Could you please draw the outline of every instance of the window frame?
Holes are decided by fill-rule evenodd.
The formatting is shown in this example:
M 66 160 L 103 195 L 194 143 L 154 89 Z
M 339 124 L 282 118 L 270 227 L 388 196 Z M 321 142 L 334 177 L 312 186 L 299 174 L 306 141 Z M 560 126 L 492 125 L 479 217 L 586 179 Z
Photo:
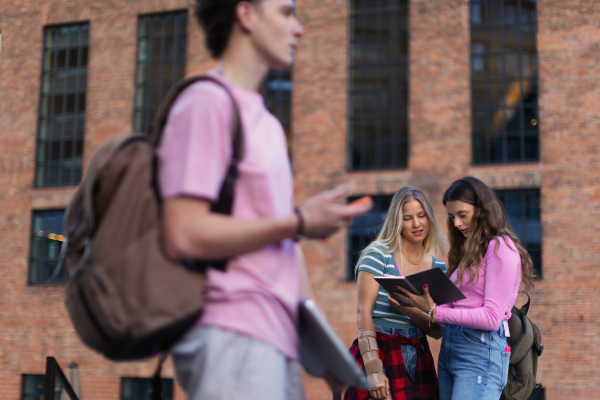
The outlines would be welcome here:
M 266 107 L 279 121 L 283 127 L 287 143 L 288 153 L 291 160 L 292 150 L 292 122 L 293 118 L 292 113 L 293 81 L 293 68 L 287 68 L 289 69 L 280 70 L 270 69 L 265 78 L 261 90 Z M 281 80 L 279 81 L 289 80 L 290 84 L 290 90 L 277 90 L 269 89 L 269 82 L 274 80 Z M 285 111 L 282 110 L 286 107 L 288 108 L 288 119 L 284 118 Z M 268 92 L 274 92 L 275 96 L 270 96 Z M 268 107 L 271 102 L 273 103 L 274 107 Z M 288 99 L 286 93 L 290 93 Z
M 470 34 L 469 47 L 470 61 L 471 165 L 488 165 L 539 162 L 540 158 L 539 78 L 537 35 L 538 31 L 536 3 L 529 0 L 514 0 L 516 7 L 513 22 L 507 24 L 504 14 L 505 1 L 491 0 L 469 0 L 469 30 Z M 521 23 L 524 2 L 533 4 L 535 19 Z M 488 4 L 499 4 L 499 23 L 489 24 Z M 489 31 L 500 33 L 500 50 L 490 51 Z M 507 33 L 518 31 L 517 49 L 506 49 Z M 500 64 L 500 77 L 490 77 L 490 58 L 497 59 Z M 482 33 L 483 42 L 480 52 L 474 53 L 473 34 Z M 534 45 L 524 48 L 522 37 L 524 32 L 533 32 Z M 517 60 L 517 74 L 510 76 L 506 66 L 510 57 Z M 483 71 L 483 78 L 475 79 L 474 66 L 476 60 L 481 60 Z M 473 24 L 475 3 L 480 5 L 481 23 L 477 25 Z M 512 90 L 519 97 L 516 103 L 509 105 L 507 100 L 510 83 Z M 500 133 L 492 133 L 492 118 L 502 120 Z M 524 60 L 530 56 L 532 61 L 531 73 L 527 75 L 524 71 Z M 528 82 L 533 86 L 527 96 L 535 96 L 534 100 L 526 101 L 524 84 Z M 494 102 L 492 93 L 500 88 L 499 92 L 504 99 L 501 103 Z M 475 87 L 480 87 L 479 96 L 483 96 L 484 104 L 476 103 L 475 96 Z M 518 157 L 512 157 L 508 147 L 518 146 Z M 517 129 L 508 127 L 515 121 L 515 111 Z M 534 152 L 535 156 L 527 157 L 528 151 Z M 526 120 L 531 118 L 528 126 Z M 477 125 L 483 124 L 483 129 Z M 499 141 L 501 145 L 494 144 Z M 518 82 L 518 87 L 513 85 Z
M 132 120 L 133 131 L 139 134 L 146 135 L 150 135 L 155 116 L 160 106 L 166 95 L 175 83 L 185 78 L 188 58 L 188 47 L 189 43 L 188 32 L 190 15 L 188 9 L 178 9 L 161 12 L 157 12 L 141 14 L 137 15 L 136 34 L 135 69 Z M 174 32 L 171 36 L 163 33 L 159 35 L 152 35 L 149 22 L 148 33 L 146 38 L 150 44 L 150 37 L 155 36 L 159 36 L 161 43 L 161 54 L 158 63 L 150 62 L 156 58 L 148 56 L 146 63 L 140 63 L 141 43 L 144 37 L 140 35 L 141 24 L 144 19 L 151 19 L 157 17 L 166 17 L 172 14 L 175 18 L 184 14 L 186 15 L 185 26 L 185 35 L 178 31 L 177 19 L 174 23 Z M 164 66 L 167 61 L 164 56 L 162 45 L 169 38 L 177 38 L 185 37 L 185 49 L 183 57 L 177 56 L 177 43 L 174 41 L 175 53 L 175 57 L 172 58 L 173 63 L 182 63 L 183 65 L 173 66 L 172 79 L 170 86 L 166 84 Z M 142 80 L 140 71 L 142 65 L 149 65 L 155 64 L 160 65 L 159 74 L 160 76 L 157 84 L 153 84 L 150 79 L 150 75 L 146 67 L 145 80 Z M 155 86 L 158 87 L 159 93 L 158 97 L 159 99 L 158 104 L 152 106 L 151 99 L 151 88 Z M 141 100 L 141 105 L 138 105 L 138 94 L 140 89 L 143 89 L 143 100 Z M 141 117 L 141 129 L 138 129 L 138 113 Z M 182 68 L 182 75 L 176 74 L 176 68 Z M 164 27 L 164 18 L 161 21 L 161 31 Z M 147 50 L 149 55 L 151 49 L 148 45 Z
M 503 197 L 507 195 L 519 195 L 521 198 L 521 213 L 520 222 L 525 228 L 528 220 L 526 216 L 527 210 L 526 195 L 533 195 L 535 200 L 537 197 L 537 207 L 539 210 L 539 221 L 540 229 L 539 233 L 540 237 L 539 252 L 539 264 L 537 267 L 534 261 L 534 270 L 536 274 L 535 280 L 543 280 L 543 240 L 542 217 L 542 207 L 541 188 L 523 188 L 521 189 L 503 189 L 495 190 L 496 195 L 500 201 L 504 209 L 507 221 L 513 230 L 511 216 L 508 213 L 508 209 Z M 528 252 L 532 249 L 528 248 L 528 243 L 524 242 L 524 238 L 518 237 L 524 247 Z M 517 232 L 512 231 L 517 235 Z
M 346 274 L 345 279 L 348 281 L 355 281 L 356 277 L 354 271 L 356 266 L 354 262 L 354 257 L 360 254 L 361 251 L 370 243 L 375 240 L 385 221 L 383 217 L 380 224 L 369 226 L 364 226 L 363 218 L 369 218 L 369 214 L 380 213 L 384 215 L 387 215 L 394 193 L 391 194 L 385 194 L 369 195 L 373 200 L 374 205 L 373 209 L 363 216 L 354 218 L 351 225 L 347 228 L 346 239 Z M 366 243 L 366 245 L 358 250 L 351 248 L 353 247 L 352 243 L 353 239 L 352 230 L 359 221 L 362 226 L 358 229 L 361 229 L 363 234 L 359 240 Z M 372 239 L 363 231 L 371 229 L 376 231 Z M 354 201 L 364 196 L 359 195 L 348 197 L 347 202 Z
M 36 144 L 34 166 L 34 175 L 33 188 L 56 188 L 77 186 L 81 180 L 83 168 L 83 161 L 85 154 L 85 131 L 87 108 L 88 80 L 88 69 L 91 51 L 90 41 L 91 33 L 91 24 L 89 20 L 44 25 L 42 32 L 42 44 L 39 93 L 36 134 Z M 51 69 L 45 69 L 46 54 L 50 49 L 47 45 L 47 32 L 52 29 L 73 27 L 78 25 L 82 26 L 87 25 L 88 36 L 86 44 L 82 44 L 80 38 L 77 49 L 87 46 L 86 74 L 83 93 L 85 108 L 82 113 L 82 132 L 80 136 L 75 133 L 65 134 L 66 128 L 62 129 L 60 140 L 59 160 L 54 163 L 58 166 L 58 184 L 47 184 L 48 168 L 52 164 L 49 160 L 50 146 L 44 148 L 41 144 L 51 144 L 49 128 L 55 118 L 53 97 L 48 95 L 48 109 L 52 111 L 46 115 L 42 115 L 44 108 L 44 78 L 45 74 L 55 74 L 54 61 L 59 55 L 54 56 Z M 66 139 L 81 140 L 81 163 L 78 177 L 73 178 L 78 182 L 66 182 L 62 181 L 63 144 Z M 47 141 L 42 141 L 41 137 L 43 121 L 48 121 L 47 130 Z M 76 91 L 74 107 L 76 111 L 80 101 L 81 91 Z M 44 161 L 39 161 L 42 150 L 46 155 Z M 73 144 L 73 156 L 77 150 L 77 144 Z M 44 169 L 44 177 L 40 178 L 40 169 Z M 81 56 L 78 50 L 78 69 L 80 69 L 79 63 Z M 74 47 L 62 47 L 68 52 Z M 63 89 L 62 92 L 64 96 L 69 91 Z M 44 182 L 39 184 L 41 178 Z M 66 57 L 64 63 L 68 63 Z M 55 93 L 51 89 L 50 94 Z M 66 98 L 63 103 L 67 102 Z
M 124 388 L 127 382 L 138 381 L 142 381 L 148 383 L 148 387 L 151 391 L 152 387 L 152 378 L 142 377 L 134 377 L 122 376 L 120 380 L 120 385 L 119 400 L 138 400 L 138 398 L 124 397 Z M 161 387 L 163 394 L 163 400 L 173 400 L 175 396 L 175 383 L 173 378 L 161 378 Z M 171 396 L 169 397 L 165 396 L 164 384 L 168 382 L 171 384 Z M 150 399 L 150 396 L 147 398 Z
M 387 2 L 378 1 L 376 11 L 354 12 L 358 5 L 364 10 L 368 5 L 369 0 L 354 0 L 349 3 L 348 26 L 347 103 L 346 172 L 361 172 L 399 170 L 407 170 L 410 153 L 409 132 L 409 103 L 410 19 L 408 0 L 399 0 L 393 11 L 386 11 Z M 386 25 L 382 24 L 381 16 L 389 15 L 396 15 L 389 22 L 389 34 L 363 35 L 354 37 L 354 22 L 361 14 L 366 20 L 370 17 L 377 20 L 378 31 L 384 30 Z M 365 102 L 370 95 L 382 108 L 386 102 L 388 110 L 374 114 L 354 114 L 354 102 L 360 99 L 358 109 L 362 109 L 361 102 Z M 361 57 L 359 62 L 354 62 L 354 54 L 360 46 L 360 52 L 366 55 L 368 45 L 382 46 L 376 52 L 378 58 L 384 58 L 384 44 L 388 44 L 389 60 L 383 61 L 367 62 L 368 57 Z M 369 88 L 354 87 L 355 74 L 359 74 L 362 87 L 374 76 L 369 77 L 369 70 L 374 73 L 375 85 Z M 389 83 L 385 85 L 386 76 L 381 71 L 389 70 Z M 407 25 L 401 26 L 404 20 Z
M 50 209 L 37 209 L 31 211 L 31 223 L 29 235 L 30 248 L 28 262 L 27 286 L 33 286 L 37 287 L 44 286 L 63 286 L 67 283 L 66 271 L 63 269 L 57 279 L 53 281 L 48 280 L 39 282 L 34 282 L 32 279 L 32 270 L 34 262 L 49 263 L 47 255 L 41 260 L 34 258 L 34 244 L 35 234 L 34 230 L 35 226 L 36 216 L 43 213 L 63 213 L 63 222 L 66 209 L 62 208 L 52 208 Z M 64 241 L 64 237 L 63 240 L 55 239 L 54 240 Z M 65 232 L 60 232 L 61 235 Z M 60 247 L 58 252 L 60 254 Z M 58 260 L 58 253 L 57 255 L 57 262 Z M 64 225 L 62 230 L 64 231 Z

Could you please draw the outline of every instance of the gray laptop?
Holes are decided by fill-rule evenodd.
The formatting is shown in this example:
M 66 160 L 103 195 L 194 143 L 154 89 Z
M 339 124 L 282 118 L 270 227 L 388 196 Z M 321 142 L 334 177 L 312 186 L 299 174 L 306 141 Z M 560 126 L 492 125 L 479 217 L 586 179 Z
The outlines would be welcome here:
M 338 379 L 349 386 L 368 389 L 368 382 L 364 371 L 360 369 L 348 350 L 343 344 L 318 308 L 313 300 L 302 300 L 299 307 L 300 357 L 301 363 L 309 374 L 318 377 L 322 377 L 322 373 L 325 369 L 330 372 Z

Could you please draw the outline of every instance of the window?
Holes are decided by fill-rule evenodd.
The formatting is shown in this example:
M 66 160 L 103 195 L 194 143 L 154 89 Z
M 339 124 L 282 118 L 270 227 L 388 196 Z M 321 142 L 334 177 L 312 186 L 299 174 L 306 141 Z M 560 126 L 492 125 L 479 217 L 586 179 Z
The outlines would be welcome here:
M 279 119 L 284 129 L 287 139 L 288 147 L 291 151 L 291 108 L 292 78 L 292 72 L 289 70 L 270 70 L 266 78 L 263 88 L 263 94 L 266 105 L 270 112 Z
M 48 27 L 44 30 L 41 95 L 39 110 L 35 182 L 35 187 L 65 186 L 78 184 L 81 179 L 85 121 L 88 54 L 89 32 L 89 23 Z
M 152 378 L 121 378 L 121 400 L 151 400 L 150 394 L 152 386 Z M 173 379 L 161 379 L 163 400 L 173 400 Z
M 66 274 L 64 268 L 54 280 L 49 281 L 55 271 L 61 246 L 64 240 L 63 231 L 63 226 L 64 210 L 44 210 L 33 212 L 32 224 L 29 281 L 30 284 L 49 284 L 64 283 L 66 280 Z
M 363 216 L 353 218 L 351 226 L 348 229 L 348 243 L 347 247 L 348 251 L 347 260 L 348 260 L 347 277 L 348 280 L 355 280 L 355 267 L 361 251 L 375 239 L 383 225 L 393 196 L 391 195 L 379 195 L 375 196 L 371 196 L 375 205 L 372 210 Z M 360 197 L 351 197 L 348 202 L 358 199 Z
M 135 86 L 136 87 L 134 105 L 134 128 L 136 132 L 148 134 L 155 115 L 161 102 L 173 84 L 184 77 L 185 73 L 187 37 L 187 10 L 168 13 L 140 16 L 138 20 L 137 49 L 137 64 Z
M 408 144 L 408 0 L 387 1 L 361 0 L 351 0 L 350 27 L 349 93 L 348 124 L 348 169 L 355 170 L 394 169 L 407 168 Z
M 532 259 L 537 277 L 542 278 L 541 259 L 541 208 L 540 193 L 539 189 L 529 189 L 527 190 L 509 190 L 497 192 L 498 197 L 505 206 L 510 223 L 514 233 L 518 236 L 525 248 L 529 253 Z
M 538 77 L 536 37 L 536 2 L 532 0 L 484 0 L 471 2 L 471 32 L 472 151 L 473 163 L 478 164 L 517 162 L 537 161 L 539 157 Z
M 44 399 L 45 393 L 45 375 L 22 375 L 22 391 L 21 400 L 37 400 Z M 55 388 L 55 399 L 60 399 L 62 387 L 58 379 Z
M 536 387 L 531 395 L 528 400 L 545 400 L 545 388 L 541 387 Z

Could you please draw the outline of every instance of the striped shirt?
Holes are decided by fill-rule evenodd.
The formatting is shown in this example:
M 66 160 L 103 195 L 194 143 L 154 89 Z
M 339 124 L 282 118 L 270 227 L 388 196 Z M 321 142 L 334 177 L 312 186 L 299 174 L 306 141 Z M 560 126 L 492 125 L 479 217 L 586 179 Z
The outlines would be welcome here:
M 390 305 L 387 299 L 388 292 L 384 288 L 380 286 L 372 316 L 374 324 L 395 328 L 407 328 L 416 326 L 407 315 L 401 313 Z M 376 276 L 402 276 L 396 263 L 394 256 L 390 253 L 381 253 L 373 251 L 366 254 L 362 259 L 357 271 L 364 271 L 372 274 Z M 432 268 L 440 268 L 446 273 L 447 267 L 444 262 L 432 256 L 433 262 Z M 390 250 L 382 246 L 376 247 L 384 252 Z

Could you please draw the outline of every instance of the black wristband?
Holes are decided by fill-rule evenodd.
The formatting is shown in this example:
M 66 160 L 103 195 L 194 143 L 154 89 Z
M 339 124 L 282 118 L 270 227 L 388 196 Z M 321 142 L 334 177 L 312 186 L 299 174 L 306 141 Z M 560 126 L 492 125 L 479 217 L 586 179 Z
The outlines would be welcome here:
M 294 211 L 298 219 L 298 228 L 295 236 L 294 237 L 294 241 L 299 241 L 304 234 L 305 226 L 305 222 L 304 217 L 299 207 L 294 207 Z

